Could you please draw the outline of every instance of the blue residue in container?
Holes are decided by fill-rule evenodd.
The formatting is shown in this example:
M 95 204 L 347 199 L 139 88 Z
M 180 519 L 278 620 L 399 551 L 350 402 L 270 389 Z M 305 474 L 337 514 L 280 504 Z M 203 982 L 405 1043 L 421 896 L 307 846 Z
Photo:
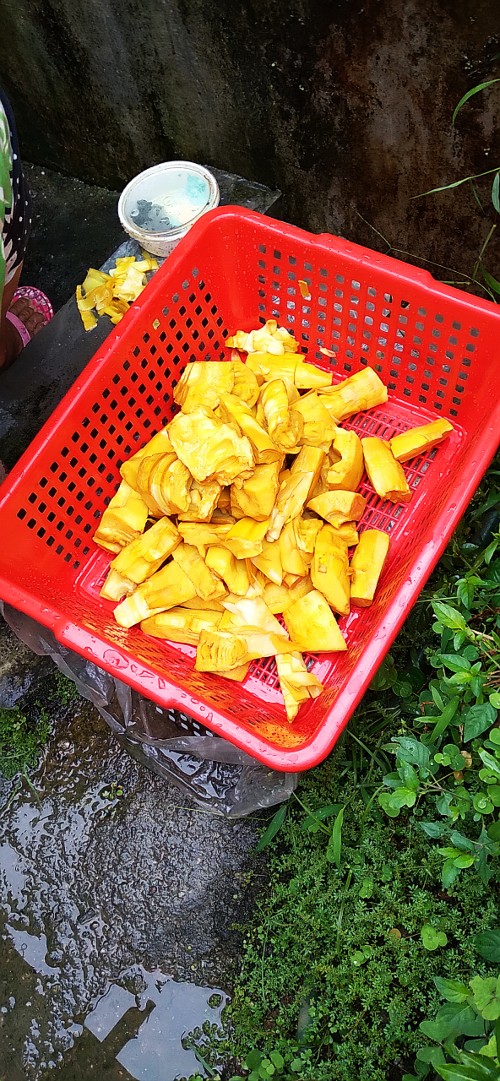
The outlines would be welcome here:
M 163 232 L 184 226 L 203 211 L 209 201 L 210 189 L 208 182 L 204 177 L 193 173 L 186 173 L 178 171 L 169 178 L 169 187 L 160 198 L 157 194 L 154 199 L 138 198 L 135 206 L 130 212 L 130 216 L 135 225 L 147 232 Z

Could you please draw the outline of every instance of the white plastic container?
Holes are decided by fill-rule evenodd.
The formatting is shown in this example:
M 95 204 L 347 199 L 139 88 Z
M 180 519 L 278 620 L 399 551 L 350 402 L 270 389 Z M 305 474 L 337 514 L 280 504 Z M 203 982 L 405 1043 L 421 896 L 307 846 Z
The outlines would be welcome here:
M 132 179 L 121 194 L 118 204 L 119 219 L 125 231 L 149 253 L 162 257 L 168 256 L 196 220 L 206 212 L 218 206 L 220 198 L 219 188 L 215 177 L 204 167 L 192 162 L 174 161 L 156 165 L 142 172 Z

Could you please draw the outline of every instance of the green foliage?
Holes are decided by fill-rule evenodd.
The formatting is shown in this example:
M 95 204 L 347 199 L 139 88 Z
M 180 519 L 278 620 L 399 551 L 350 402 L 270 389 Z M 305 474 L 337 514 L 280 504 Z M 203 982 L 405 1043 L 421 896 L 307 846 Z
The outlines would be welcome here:
M 80 696 L 75 684 L 71 679 L 65 676 L 56 668 L 53 675 L 55 691 L 54 698 L 65 707 L 80 701 Z
M 17 773 L 25 774 L 37 766 L 41 753 L 50 736 L 52 728 L 52 715 L 71 708 L 80 697 L 73 682 L 54 669 L 53 673 L 43 678 L 43 696 L 39 689 L 29 693 L 23 701 L 22 707 L 0 708 L 0 773 L 7 779 L 12 779 Z
M 453 111 L 452 122 L 452 126 L 454 125 L 458 114 L 462 107 L 474 96 L 478 93 L 488 88 L 495 83 L 500 82 L 500 79 L 494 78 L 495 79 L 488 80 L 475 86 L 464 94 Z
M 385 749 L 395 755 L 395 769 L 383 777 L 384 789 L 379 796 L 379 804 L 389 817 L 396 817 L 410 809 L 420 816 L 419 826 L 429 838 L 439 843 L 438 851 L 442 860 L 442 886 L 448 889 L 463 870 L 474 869 L 485 883 L 489 880 L 491 859 L 500 853 L 498 810 L 500 803 L 500 731 L 498 723 L 500 672 L 500 571 L 499 538 L 497 533 L 486 550 L 478 554 L 462 576 L 454 578 L 452 597 L 448 595 L 448 583 L 441 587 L 441 594 L 430 601 L 435 620 L 431 628 L 439 637 L 439 647 L 426 649 L 427 659 L 433 674 L 427 685 L 410 697 L 408 704 L 416 713 L 411 734 L 393 737 Z
M 40 711 L 39 715 L 34 721 L 30 721 L 27 717 L 17 706 L 11 709 L 0 709 L 0 771 L 5 778 L 9 779 L 34 767 L 37 763 L 41 749 L 48 739 L 50 732 L 50 722 L 44 711 Z
M 219 1062 L 231 1055 L 245 1064 L 238 1075 L 256 1081 L 269 1076 L 306 1081 L 382 1081 L 399 1078 L 410 1069 L 422 1042 L 419 1020 L 438 1010 L 439 998 L 435 982 L 437 958 L 443 956 L 447 978 L 465 986 L 478 974 L 477 935 L 490 933 L 496 909 L 492 884 L 485 886 L 476 875 L 456 881 L 452 899 L 439 886 L 439 855 L 416 824 L 379 815 L 376 800 L 368 808 L 351 785 L 347 739 L 325 764 L 306 777 L 301 790 L 301 802 L 290 807 L 270 857 L 270 881 L 258 904 L 255 924 L 247 935 L 242 969 L 228 1014 L 231 1026 L 217 1051 Z M 338 818 L 338 810 L 323 818 L 324 794 L 334 797 L 331 807 L 344 807 L 340 868 L 326 857 L 333 832 L 327 837 L 322 827 Z M 490 979 L 490 966 L 484 961 L 480 970 L 485 979 Z M 278 1068 L 270 1052 L 279 1053 L 284 1065 Z
M 234 1075 L 228 1080 L 231 1081 L 271 1081 L 275 1078 L 283 1077 L 283 1071 L 286 1066 L 285 1061 L 281 1054 L 275 1050 L 271 1050 L 268 1057 L 257 1050 L 253 1050 L 246 1056 L 244 1064 L 246 1068 L 245 1079 L 238 1075 Z
M 442 946 L 446 946 L 448 941 L 447 936 L 443 931 L 439 931 L 431 924 L 427 924 L 422 927 L 421 934 L 422 941 L 424 948 L 431 952 Z
M 286 1081 L 410 1081 L 414 1078 L 499 1081 L 496 1035 L 500 1033 L 498 972 L 500 932 L 497 928 L 498 824 L 500 669 L 498 648 L 500 573 L 497 534 L 484 550 L 473 540 L 480 521 L 500 504 L 496 469 L 489 474 L 490 490 L 478 496 L 453 538 L 430 583 L 329 760 L 306 776 L 286 809 L 280 807 L 265 827 L 258 847 L 267 851 L 269 880 L 257 903 L 254 923 L 246 930 L 242 966 L 222 1034 L 204 1044 L 203 1053 L 227 1081 L 273 1077 Z
M 103 799 L 112 802 L 123 797 L 124 793 L 123 786 L 118 782 L 112 781 L 110 785 L 102 790 L 100 794 L 102 800 Z
M 407 1076 L 406 1081 L 417 1081 L 428 1076 L 433 1068 L 440 1077 L 454 1081 L 462 1079 L 498 1081 L 500 1070 L 497 1038 L 500 1032 L 500 1026 L 495 1024 L 500 1016 L 500 976 L 485 977 L 475 975 L 467 984 L 447 978 L 435 977 L 434 982 L 439 993 L 445 1000 L 445 1005 L 441 1006 L 433 1021 L 423 1020 L 419 1026 L 422 1033 L 432 1041 L 434 1045 L 425 1044 L 416 1054 L 416 1074 Z M 452 1063 L 445 1060 L 452 1057 Z

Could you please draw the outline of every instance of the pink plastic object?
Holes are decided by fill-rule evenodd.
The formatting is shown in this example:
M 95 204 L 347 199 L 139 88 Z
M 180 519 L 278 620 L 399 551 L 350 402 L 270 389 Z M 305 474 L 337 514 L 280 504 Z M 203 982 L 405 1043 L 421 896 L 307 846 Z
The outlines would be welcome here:
M 194 225 L 84 371 L 1 488 L 0 596 L 53 630 L 59 641 L 106 669 L 164 707 L 176 707 L 270 766 L 285 771 L 310 769 L 329 753 L 383 658 L 468 503 L 497 447 L 500 413 L 498 364 L 500 315 L 495 306 L 436 283 L 427 273 L 329 235 L 316 236 L 241 208 L 213 210 Z M 386 437 L 439 416 L 451 419 L 455 431 L 438 447 L 404 465 L 414 496 L 408 505 L 382 502 L 366 483 L 362 489 L 368 500 L 362 525 L 387 530 L 391 536 L 390 552 L 373 606 L 354 610 L 340 623 L 348 643 L 348 652 L 309 659 L 326 690 L 301 708 L 294 724 L 287 722 L 273 661 L 255 662 L 243 685 L 194 671 L 193 649 L 150 638 L 138 629 L 125 631 L 114 622 L 113 605 L 98 596 L 110 559 L 91 539 L 102 511 L 118 486 L 120 464 L 170 419 L 174 411 L 173 389 L 188 360 L 225 358 L 224 337 L 240 328 L 248 330 L 272 316 L 294 333 L 307 357 L 339 380 L 369 363 L 389 387 L 389 403 L 349 419 L 356 432 Z M 298 282 L 307 281 L 311 296 L 304 300 Z M 335 352 L 331 360 L 319 351 L 322 346 Z
M 13 297 L 13 301 L 22 298 L 27 299 L 34 310 L 45 316 L 45 322 L 50 321 L 54 313 L 51 302 L 44 292 L 37 288 L 32 286 L 19 286 L 16 290 Z
M 31 340 L 31 335 L 24 324 L 13 312 L 7 311 L 6 314 L 6 318 L 14 327 L 18 333 L 22 341 L 23 347 L 27 346 Z
M 13 302 L 21 298 L 27 299 L 34 310 L 44 316 L 44 325 L 52 319 L 54 313 L 52 305 L 48 297 L 40 290 L 34 287 L 28 286 L 22 286 L 17 289 L 13 296 Z M 16 314 L 9 310 L 6 313 L 6 318 L 15 328 L 20 336 L 23 346 L 26 347 L 31 340 L 31 334 L 23 323 Z

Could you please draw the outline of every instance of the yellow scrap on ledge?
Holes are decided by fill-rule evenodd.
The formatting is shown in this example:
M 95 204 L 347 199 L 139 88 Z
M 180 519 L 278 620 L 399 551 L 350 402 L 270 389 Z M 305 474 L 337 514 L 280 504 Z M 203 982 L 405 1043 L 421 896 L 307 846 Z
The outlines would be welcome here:
M 159 269 L 157 260 L 146 253 L 142 252 L 142 260 L 136 260 L 134 256 L 117 258 L 114 267 L 108 274 L 95 268 L 90 268 L 82 285 L 76 286 L 76 302 L 86 331 L 93 329 L 97 324 L 97 318 L 92 312 L 96 311 L 98 315 L 108 315 L 113 324 L 117 324 L 142 291 L 147 283 L 146 273 Z

